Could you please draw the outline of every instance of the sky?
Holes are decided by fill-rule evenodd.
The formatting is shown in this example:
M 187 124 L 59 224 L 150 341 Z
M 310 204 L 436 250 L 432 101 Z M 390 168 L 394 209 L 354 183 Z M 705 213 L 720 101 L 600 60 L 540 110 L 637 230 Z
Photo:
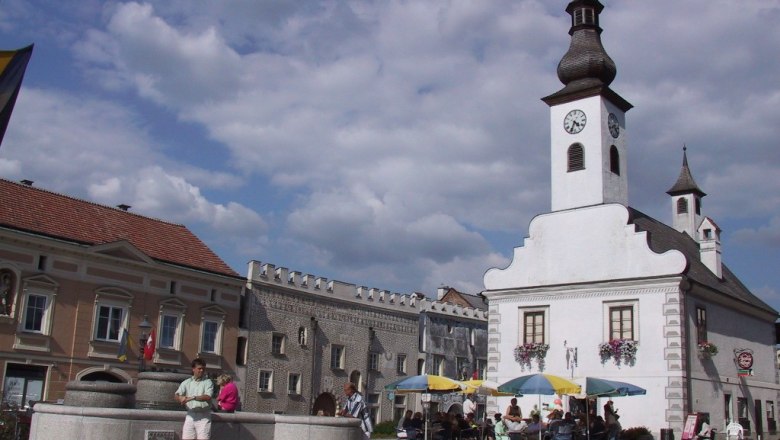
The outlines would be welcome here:
M 0 5 L 0 48 L 7 50 L 36 44 L 0 153 L 0 178 L 33 180 L 35 186 L 111 206 L 128 204 L 133 212 L 186 225 L 242 276 L 252 259 L 323 277 L 400 293 L 420 292 L 433 297 L 440 285 L 475 294 L 483 290 L 482 277 L 488 268 L 508 266 L 513 248 L 522 244 L 532 217 L 550 210 L 549 108 L 539 99 L 562 88 L 555 71 L 570 42 L 567 0 L 405 0 L 315 1 L 241 0 L 79 1 L 1 0 Z M 722 259 L 756 295 L 780 311 L 780 9 L 780 0 L 674 0 L 630 1 L 604 0 L 602 42 L 619 70 L 611 88 L 635 106 L 627 113 L 629 205 L 670 225 L 671 198 L 665 193 L 678 179 L 685 144 L 693 177 L 704 192 L 703 212 L 722 228 Z

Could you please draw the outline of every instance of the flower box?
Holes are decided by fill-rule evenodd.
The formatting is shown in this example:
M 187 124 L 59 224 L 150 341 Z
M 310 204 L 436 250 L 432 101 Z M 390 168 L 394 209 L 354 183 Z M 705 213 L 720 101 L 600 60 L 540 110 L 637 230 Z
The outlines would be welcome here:
M 630 366 L 634 365 L 636 361 L 636 355 L 639 343 L 636 341 L 629 339 L 611 339 L 613 340 L 599 344 L 599 353 L 602 365 L 611 359 L 618 367 L 622 364 Z
M 514 350 L 515 360 L 521 365 L 521 371 L 525 371 L 526 367 L 529 371 L 532 367 L 531 362 L 535 360 L 540 371 L 544 371 L 545 362 L 545 358 L 550 345 L 542 343 L 527 343 L 517 346 Z

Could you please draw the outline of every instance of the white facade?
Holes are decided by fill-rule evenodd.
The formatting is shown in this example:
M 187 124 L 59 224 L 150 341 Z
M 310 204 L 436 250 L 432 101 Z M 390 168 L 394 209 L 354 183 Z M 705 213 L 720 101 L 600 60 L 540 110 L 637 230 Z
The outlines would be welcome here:
M 596 0 L 574 0 L 566 10 L 572 17 L 572 44 L 559 65 L 557 74 L 566 87 L 542 100 L 550 105 L 551 137 L 551 212 L 534 217 L 522 246 L 516 247 L 509 267 L 489 269 L 484 276 L 485 296 L 489 302 L 488 337 L 488 379 L 501 384 L 520 376 L 540 372 L 581 380 L 588 376 L 628 382 L 646 389 L 646 395 L 614 398 L 623 428 L 645 426 L 658 436 L 661 429 L 673 429 L 679 439 L 687 414 L 709 412 L 712 426 L 722 433 L 729 420 L 740 421 L 749 435 L 776 438 L 777 403 L 780 399 L 775 358 L 775 324 L 778 312 L 756 297 L 721 263 L 720 230 L 714 222 L 700 213 L 702 191 L 694 184 L 685 155 L 679 180 L 669 192 L 672 202 L 672 228 L 628 206 L 625 113 L 632 106 L 608 87 L 615 75 L 615 66 L 601 47 L 598 14 L 603 6 Z M 620 363 L 600 356 L 600 345 L 614 339 L 639 344 L 634 360 Z M 542 364 L 532 360 L 530 368 L 514 359 L 515 347 L 531 342 L 550 345 Z M 519 399 L 525 416 L 539 402 L 551 405 L 558 396 L 527 395 Z M 754 365 L 741 376 L 736 361 L 740 353 L 751 353 Z M 509 397 L 494 399 L 488 411 L 505 411 Z M 705 355 L 700 345 L 718 346 L 718 355 Z M 598 401 L 599 415 L 606 400 Z M 596 13 L 578 13 L 591 8 Z

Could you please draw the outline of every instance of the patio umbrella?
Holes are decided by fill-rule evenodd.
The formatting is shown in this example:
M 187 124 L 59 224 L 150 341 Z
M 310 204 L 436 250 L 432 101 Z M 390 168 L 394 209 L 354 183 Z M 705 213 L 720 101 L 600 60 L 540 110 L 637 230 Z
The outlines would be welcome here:
M 460 391 L 466 389 L 466 385 L 459 381 L 442 376 L 434 375 L 419 375 L 407 377 L 387 385 L 384 388 L 389 391 L 393 391 L 398 394 L 415 393 L 447 393 Z
M 498 391 L 524 395 L 528 394 L 549 395 L 560 394 L 558 395 L 569 394 L 576 394 L 580 392 L 581 386 L 564 378 L 558 376 L 547 374 L 533 374 L 523 376 L 513 379 L 498 386 Z
M 538 373 L 519 377 L 499 385 L 498 390 L 502 392 L 507 392 L 524 395 L 533 394 L 539 395 L 539 408 L 541 408 L 541 395 L 551 395 L 576 394 L 580 392 L 581 386 L 564 378 L 554 375 Z M 539 439 L 541 440 L 542 434 L 540 429 L 539 434 Z
M 509 392 L 504 392 L 498 391 L 498 383 L 486 380 L 479 380 L 476 379 L 472 380 L 462 381 L 468 387 L 464 390 L 460 392 L 464 394 L 473 394 L 489 396 L 513 396 L 516 394 Z
M 582 392 L 585 396 L 605 397 L 612 397 L 627 396 L 642 395 L 646 394 L 646 390 L 638 386 L 629 383 L 604 379 L 592 377 L 585 377 L 585 386 Z
M 400 394 L 417 393 L 437 393 L 442 394 L 460 391 L 465 389 L 466 385 L 461 382 L 443 376 L 433 375 L 418 375 L 408 377 L 389 384 L 384 387 L 386 390 L 395 392 Z M 424 431 L 424 438 L 428 437 L 427 429 L 428 427 L 428 408 L 424 409 L 425 414 Z
M 576 381 L 584 384 L 584 389 L 576 396 L 582 398 L 595 397 L 613 397 L 642 395 L 646 394 L 646 390 L 638 386 L 629 383 L 592 377 L 586 377 Z M 590 436 L 589 411 L 586 404 L 586 415 L 587 437 L 589 440 Z

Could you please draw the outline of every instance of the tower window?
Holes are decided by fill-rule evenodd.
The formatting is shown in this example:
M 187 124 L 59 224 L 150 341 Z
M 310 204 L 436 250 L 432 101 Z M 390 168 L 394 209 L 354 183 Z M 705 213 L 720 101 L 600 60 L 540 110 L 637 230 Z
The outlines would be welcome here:
M 701 215 L 701 200 L 698 198 L 696 198 L 695 201 L 695 212 L 697 215 Z
M 582 8 L 574 11 L 573 21 L 573 25 L 576 26 L 584 24 L 588 24 L 591 25 L 595 24 L 595 16 L 596 18 L 595 10 L 591 8 Z
M 683 214 L 688 213 L 688 203 L 686 199 L 682 198 L 681 198 L 677 200 L 677 213 L 679 214 Z
M 610 168 L 611 172 L 617 175 L 620 175 L 620 160 L 619 153 L 616 147 L 614 145 L 610 147 Z
M 580 144 L 577 143 L 570 146 L 567 153 L 568 159 L 568 167 L 567 171 L 571 172 L 585 169 L 584 168 L 584 147 Z

